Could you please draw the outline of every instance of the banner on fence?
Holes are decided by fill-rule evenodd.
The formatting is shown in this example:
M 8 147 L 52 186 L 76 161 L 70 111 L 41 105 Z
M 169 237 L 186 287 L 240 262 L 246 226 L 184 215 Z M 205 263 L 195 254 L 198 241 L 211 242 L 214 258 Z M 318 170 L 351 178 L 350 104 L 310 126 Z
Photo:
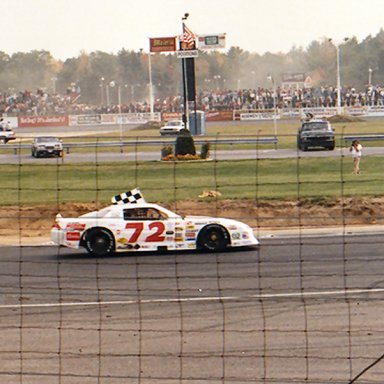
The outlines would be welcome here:
M 313 108 L 302 108 L 301 110 L 304 117 L 307 113 L 311 113 L 314 117 L 319 118 L 326 118 L 331 117 L 337 115 L 344 114 L 344 109 L 343 107 L 337 108 L 339 107 L 323 107 L 325 108 L 320 107 L 317 107 Z
M 69 118 L 69 125 L 72 126 L 97 125 L 101 124 L 101 115 L 99 114 L 95 115 L 89 114 L 91 115 L 70 115 Z
M 182 113 L 180 112 L 163 112 L 162 115 L 162 121 L 165 122 L 172 120 L 181 120 L 182 118 Z
M 240 116 L 240 120 L 267 120 L 280 119 L 280 116 L 277 111 L 276 115 L 272 109 L 272 111 L 266 112 L 246 113 L 241 113 Z
M 367 109 L 367 115 L 370 116 L 384 116 L 384 106 L 368 106 Z
M 69 125 L 72 126 L 97 125 L 107 125 L 126 124 L 145 123 L 149 121 L 161 121 L 161 114 L 157 112 L 155 113 L 145 112 L 147 113 L 138 113 L 116 114 L 109 114 L 87 115 L 69 115 Z
M 206 112 L 206 121 L 229 121 L 233 120 L 233 111 L 231 110 L 222 110 L 218 111 L 210 111 Z
M 28 116 L 26 117 L 19 117 L 18 120 L 18 127 L 53 127 L 68 126 L 68 116 Z

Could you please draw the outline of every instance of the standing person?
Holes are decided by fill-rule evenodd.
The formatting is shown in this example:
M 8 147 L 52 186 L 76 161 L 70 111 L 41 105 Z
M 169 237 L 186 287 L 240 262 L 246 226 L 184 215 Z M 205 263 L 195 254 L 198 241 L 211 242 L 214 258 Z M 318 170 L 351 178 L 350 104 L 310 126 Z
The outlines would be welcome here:
M 359 142 L 358 140 L 353 140 L 350 150 L 352 154 L 353 158 L 353 166 L 354 168 L 353 173 L 357 175 L 358 174 L 360 173 L 360 168 L 359 168 L 362 152 L 362 146 Z

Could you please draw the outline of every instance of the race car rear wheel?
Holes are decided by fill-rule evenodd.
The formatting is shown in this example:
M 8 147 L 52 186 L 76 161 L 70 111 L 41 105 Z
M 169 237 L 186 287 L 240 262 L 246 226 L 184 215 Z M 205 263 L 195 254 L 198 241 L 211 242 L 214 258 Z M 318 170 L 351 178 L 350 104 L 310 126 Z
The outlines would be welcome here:
M 229 243 L 229 237 L 228 233 L 225 228 L 219 225 L 213 224 L 205 227 L 200 233 L 198 239 L 198 248 L 201 248 L 205 250 L 214 251 L 221 251 L 225 249 Z
M 94 255 L 99 256 L 112 254 L 115 250 L 115 241 L 112 233 L 108 230 L 104 228 L 95 228 L 90 230 L 85 234 L 84 240 L 84 245 L 88 252 Z

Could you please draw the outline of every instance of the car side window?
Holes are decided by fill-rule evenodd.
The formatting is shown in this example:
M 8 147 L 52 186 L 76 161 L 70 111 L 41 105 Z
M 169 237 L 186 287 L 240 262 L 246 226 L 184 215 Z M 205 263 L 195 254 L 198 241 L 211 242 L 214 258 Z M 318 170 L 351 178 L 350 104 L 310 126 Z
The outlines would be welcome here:
M 168 218 L 163 213 L 158 210 L 154 208 L 148 208 L 148 210 L 147 214 L 149 219 L 153 219 L 160 220 Z
M 123 212 L 124 220 L 160 220 L 166 218 L 162 214 L 161 212 L 156 209 L 152 208 L 132 208 L 128 209 L 125 209 Z

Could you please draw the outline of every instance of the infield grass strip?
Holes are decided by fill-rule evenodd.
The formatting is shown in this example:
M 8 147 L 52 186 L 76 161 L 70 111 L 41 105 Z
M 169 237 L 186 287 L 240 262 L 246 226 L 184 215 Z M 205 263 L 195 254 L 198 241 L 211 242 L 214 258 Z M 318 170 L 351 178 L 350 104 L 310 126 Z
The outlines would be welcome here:
M 224 199 L 295 199 L 302 198 L 321 199 L 325 197 L 339 198 L 343 196 L 382 196 L 384 192 L 384 158 L 371 156 L 363 158 L 361 164 L 362 174 L 357 176 L 352 173 L 352 160 L 349 156 L 340 158 L 265 159 L 233 161 L 179 162 L 140 162 L 84 164 L 27 165 L 0 165 L 0 205 L 53 204 L 69 202 L 99 202 L 106 205 L 112 196 L 139 186 L 147 201 L 166 202 L 189 199 L 196 200 L 203 191 L 212 190 L 221 192 Z

